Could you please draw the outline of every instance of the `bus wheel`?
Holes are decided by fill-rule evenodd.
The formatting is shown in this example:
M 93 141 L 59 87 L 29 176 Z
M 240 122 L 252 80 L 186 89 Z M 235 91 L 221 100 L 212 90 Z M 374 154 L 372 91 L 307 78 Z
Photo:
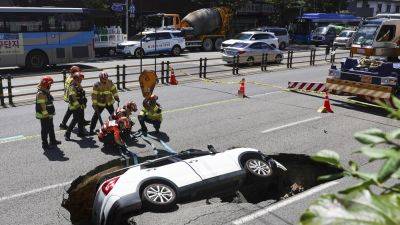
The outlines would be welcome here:
M 26 62 L 26 66 L 29 70 L 33 70 L 35 71 L 43 69 L 48 65 L 49 61 L 47 56 L 44 52 L 40 51 L 32 51 L 27 55 Z

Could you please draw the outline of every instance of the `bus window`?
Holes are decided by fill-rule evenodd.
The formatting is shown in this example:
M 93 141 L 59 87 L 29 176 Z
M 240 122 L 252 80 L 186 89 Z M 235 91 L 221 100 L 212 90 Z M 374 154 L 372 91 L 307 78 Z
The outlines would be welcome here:
M 6 17 L 5 26 L 6 31 L 10 32 L 11 33 L 32 32 L 43 32 L 45 27 L 44 28 L 44 23 L 43 16 L 39 15 L 33 15 L 27 14 L 17 13 L 12 16 L 8 17 Z
M 396 26 L 394 25 L 383 25 L 380 30 L 376 39 L 379 42 L 387 42 L 393 40 L 394 36 L 395 38 Z
M 85 19 L 83 15 L 79 14 L 61 14 L 63 15 L 59 15 L 61 23 L 62 30 L 66 32 L 89 31 L 90 29 L 90 24 L 88 19 Z

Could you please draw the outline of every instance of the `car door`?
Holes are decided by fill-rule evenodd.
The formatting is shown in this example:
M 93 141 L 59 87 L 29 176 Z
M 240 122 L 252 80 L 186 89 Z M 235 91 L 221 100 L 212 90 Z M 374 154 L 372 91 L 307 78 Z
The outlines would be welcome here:
M 163 53 L 168 52 L 170 52 L 172 48 L 172 42 L 170 33 L 162 32 L 164 33 L 159 33 L 155 36 L 157 36 L 157 52 Z
M 152 33 L 145 35 L 144 40 L 142 43 L 143 48 L 145 52 L 145 54 L 151 54 L 155 53 L 156 48 L 155 47 L 155 41 L 156 35 L 155 33 Z
M 203 156 L 185 160 L 184 161 L 190 165 L 203 180 L 206 180 L 218 177 L 223 177 L 233 172 L 241 171 L 241 169 L 237 162 L 226 156 L 222 153 L 218 153 L 220 154 L 215 154 Z
M 262 43 L 261 46 L 262 52 L 263 54 L 267 54 L 267 62 L 269 62 L 274 61 L 277 54 L 278 49 L 274 48 L 268 44 L 266 43 Z
M 265 52 L 266 51 L 262 48 L 262 44 L 267 44 L 262 42 L 261 42 L 257 42 L 252 44 L 248 47 L 251 51 L 251 55 L 254 59 L 254 62 L 257 63 L 261 62 L 262 58 L 262 56 Z

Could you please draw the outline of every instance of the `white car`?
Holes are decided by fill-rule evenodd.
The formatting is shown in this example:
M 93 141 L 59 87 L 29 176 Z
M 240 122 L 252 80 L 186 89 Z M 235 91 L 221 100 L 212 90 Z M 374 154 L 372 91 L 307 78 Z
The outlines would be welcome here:
M 339 47 L 350 48 L 352 43 L 352 38 L 355 33 L 355 31 L 351 30 L 343 30 L 335 39 L 333 43 L 334 48 L 335 47 Z
M 261 41 L 266 43 L 270 45 L 275 48 L 279 46 L 279 40 L 274 34 L 270 32 L 254 31 L 250 31 L 246 32 L 243 32 L 239 34 L 232 39 L 227 40 L 222 43 L 222 47 L 223 49 L 232 45 L 238 42 L 245 41 Z
M 142 206 L 152 209 L 167 209 L 174 206 L 181 199 L 185 199 L 206 193 L 211 193 L 216 194 L 220 190 L 225 190 L 235 187 L 240 187 L 246 178 L 263 179 L 272 179 L 280 170 L 287 171 L 284 166 L 255 149 L 247 148 L 236 148 L 220 153 L 216 152 L 212 146 L 208 146 L 210 151 L 193 150 L 193 149 L 146 162 L 123 169 L 123 172 L 115 172 L 106 176 L 108 180 L 104 182 L 100 182 L 93 207 L 92 222 L 97 225 L 117 225 L 122 223 L 123 216 L 130 212 L 141 209 Z
M 116 50 L 117 54 L 121 54 L 125 56 L 133 56 L 137 58 L 140 58 L 146 55 L 161 54 L 169 54 L 173 56 L 179 56 L 186 47 L 185 39 L 180 31 L 172 30 L 159 30 L 155 31 L 145 31 L 141 34 L 134 36 L 131 40 L 118 44 Z

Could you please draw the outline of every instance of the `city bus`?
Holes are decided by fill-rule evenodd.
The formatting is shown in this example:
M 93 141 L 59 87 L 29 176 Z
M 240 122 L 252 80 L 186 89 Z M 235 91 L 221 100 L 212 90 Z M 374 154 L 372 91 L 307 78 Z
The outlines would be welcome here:
M 95 56 L 94 51 L 94 36 L 93 25 L 89 15 L 89 10 L 80 8 L 31 7 L 0 7 L 0 67 L 25 67 L 30 70 L 39 70 L 44 68 L 48 65 L 70 63 L 92 58 Z
M 291 34 L 291 38 L 294 43 L 307 44 L 311 44 L 311 35 L 312 31 L 319 27 L 322 27 L 330 25 L 338 25 L 346 27 L 357 27 L 361 21 L 362 18 L 347 14 L 318 13 L 306 13 L 297 18 L 295 22 L 290 24 L 289 30 Z

